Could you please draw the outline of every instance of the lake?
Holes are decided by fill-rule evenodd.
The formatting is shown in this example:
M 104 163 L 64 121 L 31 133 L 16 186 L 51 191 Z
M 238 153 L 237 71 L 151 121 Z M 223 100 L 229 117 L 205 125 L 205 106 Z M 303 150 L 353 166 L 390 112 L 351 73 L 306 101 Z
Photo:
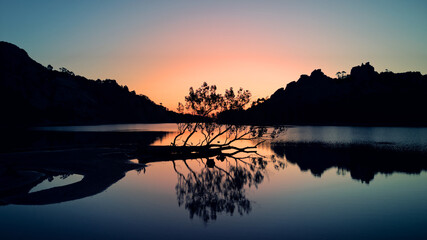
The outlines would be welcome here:
M 168 159 L 146 160 L 144 154 L 133 155 L 135 145 L 154 146 L 170 145 L 176 135 L 177 124 L 122 124 L 116 125 L 56 127 L 37 128 L 30 131 L 8 133 L 4 136 L 0 156 L 0 227 L 2 239 L 32 238 L 85 239 L 103 238 L 108 239 L 263 239 L 427 239 L 427 128 L 377 127 L 325 127 L 291 126 L 277 138 L 258 145 L 256 154 L 238 154 L 225 158 L 174 160 Z M 254 143 L 249 141 L 241 146 Z M 216 163 L 212 168 L 210 161 Z

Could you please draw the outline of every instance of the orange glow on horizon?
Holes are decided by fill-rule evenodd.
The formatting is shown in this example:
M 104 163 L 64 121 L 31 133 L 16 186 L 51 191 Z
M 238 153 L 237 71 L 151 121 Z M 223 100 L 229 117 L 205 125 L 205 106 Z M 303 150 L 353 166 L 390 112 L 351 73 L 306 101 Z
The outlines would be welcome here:
M 252 100 L 269 96 L 289 82 L 297 80 L 299 76 L 307 67 L 307 59 L 302 59 L 296 55 L 302 50 L 293 48 L 290 46 L 283 48 L 287 40 L 279 38 L 268 29 L 263 28 L 257 24 L 249 24 L 254 20 L 243 22 L 242 20 L 230 18 L 220 19 L 216 16 L 200 16 L 199 21 L 189 22 L 183 20 L 156 30 L 152 36 L 139 36 L 128 43 L 128 48 L 133 49 L 131 53 L 122 55 L 123 57 L 131 55 L 133 64 L 122 68 L 127 70 L 120 75 L 120 79 L 126 79 L 129 89 L 134 89 L 137 93 L 146 95 L 156 103 L 160 103 L 171 110 L 176 110 L 178 102 L 182 102 L 187 94 L 190 87 L 198 88 L 203 82 L 218 86 L 218 92 L 223 93 L 228 87 L 248 89 L 252 94 Z
M 0 8 L 3 17 L 8 20 L 0 32 L 2 40 L 13 43 L 26 50 L 32 58 L 45 66 L 51 64 L 54 68 L 65 67 L 79 75 L 92 79 L 116 79 L 118 83 L 147 96 L 154 101 L 174 110 L 178 102 L 183 100 L 190 87 L 198 87 L 204 82 L 217 85 L 220 92 L 229 87 L 242 87 L 252 92 L 254 99 L 269 96 L 289 82 L 298 80 L 300 74 L 309 74 L 316 69 L 321 69 L 327 75 L 333 78 L 338 71 L 350 72 L 352 67 L 369 61 L 378 72 L 388 69 L 394 72 L 413 71 L 427 72 L 427 45 L 423 42 L 427 39 L 425 1 L 392 1 L 385 6 L 381 1 L 348 1 L 336 4 L 311 1 L 109 1 L 101 5 L 90 1 L 86 4 L 59 3 L 54 6 L 49 3 L 9 1 Z
M 217 85 L 219 93 L 223 93 L 227 88 L 232 87 L 236 89 L 242 87 L 252 92 L 252 100 L 263 97 L 271 96 L 279 87 L 285 87 L 288 82 L 295 80 L 295 72 L 300 72 L 304 67 L 292 63 L 285 59 L 250 56 L 236 57 L 238 56 L 229 57 L 219 56 L 211 57 L 210 56 L 197 58 L 184 58 L 174 61 L 168 61 L 160 62 L 151 68 L 141 73 L 137 72 L 132 76 L 126 77 L 134 79 L 135 84 L 129 85 L 130 89 L 135 89 L 137 93 L 145 94 L 158 104 L 161 103 L 166 107 L 175 111 L 178 102 L 183 102 L 185 97 L 188 93 L 188 89 L 191 87 L 197 88 L 204 82 Z

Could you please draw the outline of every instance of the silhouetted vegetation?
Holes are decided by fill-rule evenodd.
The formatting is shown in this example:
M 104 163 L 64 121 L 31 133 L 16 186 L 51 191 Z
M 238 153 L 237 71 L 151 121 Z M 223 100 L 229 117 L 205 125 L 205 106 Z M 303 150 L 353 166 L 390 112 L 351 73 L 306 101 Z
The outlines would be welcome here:
M 171 161 L 178 178 L 176 189 L 178 204 L 184 206 L 190 212 L 190 219 L 197 215 L 205 222 L 216 219 L 218 213 L 224 213 L 233 215 L 236 211 L 240 215 L 249 213 L 252 209 L 250 200 L 246 199 L 245 188 L 258 185 L 263 181 L 268 161 L 273 163 L 275 169 L 285 168 L 285 163 L 273 157 L 268 159 L 258 154 L 256 148 L 267 139 L 273 139 L 286 129 L 278 127 L 268 131 L 267 127 L 251 126 L 228 124 L 223 125 L 216 122 L 216 115 L 225 110 L 243 110 L 250 101 L 250 91 L 239 89 L 236 94 L 232 88 L 226 90 L 224 95 L 217 93 L 216 86 L 203 83 L 201 87 L 197 89 L 190 88 L 189 93 L 185 98 L 185 104 L 178 103 L 178 112 L 199 116 L 202 121 L 178 124 L 178 131 L 169 146 L 144 146 L 138 150 L 139 164 L 145 164 L 156 161 Z M 186 161 L 199 160 L 204 166 L 198 171 L 194 170 Z M 183 163 L 187 171 L 187 175 L 176 167 L 176 161 Z M 226 169 L 218 166 L 218 162 L 225 163 Z
M 249 110 L 228 111 L 221 113 L 218 117 L 221 122 L 228 122 L 258 124 L 284 124 L 317 125 L 385 125 L 427 126 L 427 114 L 424 109 L 427 104 L 427 76 L 417 72 L 395 73 L 388 71 L 380 73 L 376 72 L 370 64 L 366 63 L 352 68 L 350 75 L 343 71 L 337 73 L 338 78 L 333 79 L 325 75 L 320 69 L 312 72 L 310 76 L 302 74 L 298 81 L 289 83 L 286 88 L 277 90 L 270 98 L 259 104 L 255 104 Z
M 65 73 L 72 76 L 75 76 L 74 72 L 73 72 L 69 70 L 64 67 L 60 67 L 59 70 L 60 72 Z
M 185 99 L 185 105 L 179 102 L 178 107 L 178 112 L 194 115 L 199 117 L 200 121 L 182 123 L 178 123 L 178 132 L 169 146 L 145 146 L 138 151 L 143 155 L 146 154 L 159 156 L 160 155 L 174 159 L 182 159 L 196 158 L 222 154 L 226 151 L 234 151 L 234 153 L 249 153 L 268 138 L 272 139 L 287 129 L 281 126 L 276 127 L 270 131 L 264 126 L 253 126 L 230 124 L 220 124 L 216 122 L 216 115 L 222 111 L 235 110 L 243 110 L 246 105 L 250 102 L 251 93 L 240 88 L 236 95 L 231 87 L 224 95 L 217 93 L 215 85 L 210 86 L 205 82 L 201 87 L 195 90 L 190 87 L 189 94 Z M 232 144 L 240 141 L 245 141 L 248 143 L 243 147 L 238 147 Z

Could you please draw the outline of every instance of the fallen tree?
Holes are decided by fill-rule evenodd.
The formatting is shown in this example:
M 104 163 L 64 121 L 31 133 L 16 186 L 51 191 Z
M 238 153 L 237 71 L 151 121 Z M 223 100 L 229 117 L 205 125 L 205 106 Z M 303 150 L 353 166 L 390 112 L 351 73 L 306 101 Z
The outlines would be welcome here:
M 205 82 L 201 87 L 195 90 L 190 88 L 188 96 L 185 97 L 185 104 L 179 103 L 178 108 L 179 113 L 191 114 L 199 117 L 205 121 L 186 123 L 178 123 L 178 131 L 169 146 L 148 146 L 138 149 L 138 152 L 142 158 L 151 158 L 145 161 L 153 161 L 154 158 L 160 161 L 167 159 L 183 159 L 206 158 L 217 156 L 220 160 L 228 156 L 234 156 L 241 153 L 252 154 L 257 154 L 256 150 L 257 146 L 269 139 L 273 139 L 286 130 L 286 128 L 281 126 L 270 127 L 262 126 L 252 126 L 232 124 L 218 124 L 216 116 L 221 112 L 233 110 L 242 110 L 246 108 L 250 101 L 251 93 L 247 90 L 240 89 L 236 92 L 231 88 L 226 90 L 224 95 L 217 93 L 217 89 L 215 85 L 210 86 Z

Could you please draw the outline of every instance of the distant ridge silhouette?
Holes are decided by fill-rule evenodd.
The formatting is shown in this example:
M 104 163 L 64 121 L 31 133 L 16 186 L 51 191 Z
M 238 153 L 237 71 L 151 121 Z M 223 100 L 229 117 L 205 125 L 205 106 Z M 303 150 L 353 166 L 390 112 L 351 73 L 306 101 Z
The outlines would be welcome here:
M 427 113 L 425 109 L 427 105 L 427 75 L 423 75 L 419 72 L 394 73 L 389 71 L 380 73 L 376 72 L 369 62 L 352 68 L 350 75 L 342 75 L 337 78 L 331 78 L 327 76 L 319 69 L 312 72 L 310 76 L 302 74 L 298 81 L 289 83 L 285 89 L 279 89 L 268 99 L 245 111 L 231 111 L 222 113 L 218 118 L 223 122 L 230 122 L 260 124 L 285 124 L 308 125 L 361 125 L 404 126 L 427 126 Z
M 368 63 L 353 67 L 349 76 L 342 72 L 337 78 L 328 77 L 319 69 L 313 71 L 310 76 L 302 74 L 298 81 L 289 83 L 285 88 L 278 89 L 268 100 L 260 101 L 248 110 L 228 111 L 218 114 L 218 122 L 267 125 L 275 124 L 316 125 L 364 125 L 387 126 L 427 126 L 427 114 L 425 110 L 427 103 L 427 75 L 423 75 L 419 72 L 394 73 L 388 71 L 379 73 Z M 1 111 L 0 126 L 6 127 L 15 126 L 94 124 L 114 123 L 171 122 L 194 121 L 196 117 L 176 113 L 156 104 L 144 95 L 138 95 L 133 91 L 129 91 L 128 87 L 119 85 L 115 80 L 89 80 L 64 68 L 57 71 L 50 66 L 45 67 L 30 58 L 24 50 L 10 43 L 0 41 L 0 107 Z M 208 119 L 197 119 L 203 121 Z
M 121 86 L 114 80 L 89 80 L 84 77 L 76 75 L 63 67 L 59 71 L 53 70 L 51 66 L 45 67 L 31 59 L 25 51 L 10 43 L 0 41 L 0 108 L 1 113 L 0 124 L 4 126 L 12 126 L 74 124 L 128 123 L 133 122 L 175 122 L 182 116 L 156 104 L 144 95 L 137 95 L 134 91 L 130 92 L 126 86 Z

